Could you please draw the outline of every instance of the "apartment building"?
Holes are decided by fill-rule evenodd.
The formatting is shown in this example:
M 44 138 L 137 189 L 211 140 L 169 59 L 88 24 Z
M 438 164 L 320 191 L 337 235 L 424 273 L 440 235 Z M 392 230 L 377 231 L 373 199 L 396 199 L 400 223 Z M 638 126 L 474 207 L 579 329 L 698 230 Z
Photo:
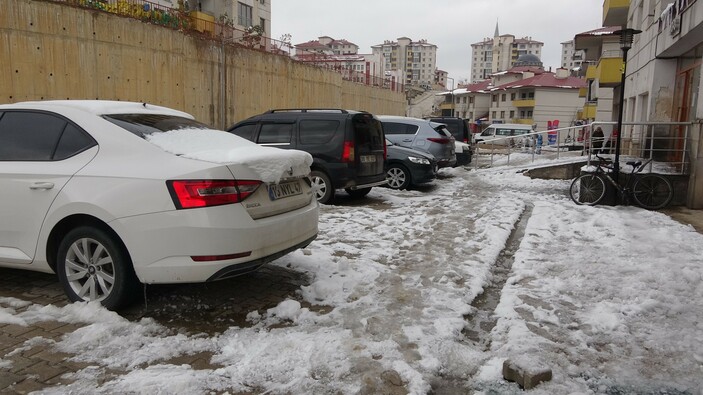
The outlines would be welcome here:
M 612 0 L 604 2 L 602 25 L 605 32 L 597 37 L 587 37 L 582 34 L 575 37 L 576 49 L 587 49 L 586 57 L 590 64 L 587 73 L 591 80 L 589 86 L 610 87 L 614 100 L 603 102 L 599 96 L 596 104 L 598 113 L 609 111 L 611 115 L 608 121 L 617 121 L 621 110 L 624 122 L 692 122 L 691 126 L 623 126 L 621 133 L 621 145 L 624 152 L 635 152 L 652 149 L 650 155 L 666 155 L 665 161 L 669 163 L 681 163 L 680 171 L 689 176 L 687 195 L 687 207 L 703 209 L 703 144 L 701 122 L 703 114 L 701 67 L 703 61 L 703 2 L 694 0 Z M 622 58 L 619 30 L 625 28 L 636 29 L 635 35 L 625 63 Z M 625 80 L 624 91 L 622 85 L 623 69 Z M 624 100 L 619 100 L 621 93 Z
M 615 33 L 622 28 L 618 26 L 608 26 L 577 34 L 574 40 L 574 48 L 584 53 L 583 66 L 586 70 L 584 76 L 587 85 L 579 93 L 585 100 L 581 118 L 589 122 L 598 121 L 604 121 L 609 122 L 613 121 L 613 101 L 615 93 L 615 88 L 619 87 L 621 80 L 622 57 L 619 42 L 619 35 Z M 606 127 L 606 133 L 610 134 L 612 128 Z
M 345 39 L 338 40 L 328 36 L 322 36 L 317 39 L 294 45 L 295 50 L 294 59 L 303 62 L 314 64 L 317 66 L 329 68 L 346 74 L 346 78 L 352 80 L 361 80 L 367 78 L 383 79 L 385 72 L 380 56 L 375 54 L 358 54 L 359 46 Z
M 201 19 L 227 23 L 238 29 L 243 30 L 253 26 L 260 26 L 265 37 L 271 37 L 271 0 L 197 0 L 188 2 L 187 3 L 192 10 L 203 15 L 198 17 Z
M 584 51 L 575 49 L 575 43 L 573 39 L 561 43 L 562 47 L 561 67 L 571 71 L 576 74 L 581 68 L 585 55 Z
M 398 73 L 403 78 L 400 82 L 406 85 L 420 87 L 431 87 L 435 81 L 435 77 L 437 54 L 438 47 L 424 40 L 414 41 L 406 37 L 401 37 L 394 41 L 386 40 L 384 43 L 372 46 L 372 54 L 378 56 L 381 60 L 384 70 L 391 73 Z
M 458 117 L 466 119 L 472 124 L 488 121 L 490 105 L 490 94 L 491 80 L 486 80 L 460 87 L 449 92 L 444 92 L 445 100 L 440 106 L 442 116 L 453 114 Z
M 541 59 L 543 43 L 535 40 L 530 37 L 517 38 L 513 35 L 508 34 L 500 35 L 497 24 L 493 38 L 486 38 L 482 41 L 471 45 L 472 49 L 471 68 L 471 81 L 475 82 L 489 78 L 494 73 L 510 69 L 515 63 L 521 55 L 530 54 L 534 55 Z

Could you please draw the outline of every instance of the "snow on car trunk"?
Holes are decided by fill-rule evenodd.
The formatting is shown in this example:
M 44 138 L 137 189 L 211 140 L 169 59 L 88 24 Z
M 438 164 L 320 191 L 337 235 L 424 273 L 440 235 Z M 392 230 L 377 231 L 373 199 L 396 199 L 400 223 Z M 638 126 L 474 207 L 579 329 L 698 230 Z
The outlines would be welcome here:
M 235 135 L 218 130 L 190 128 L 146 135 L 145 139 L 166 151 L 187 158 L 230 165 L 244 165 L 260 176 L 261 181 L 268 183 L 279 183 L 282 179 L 303 176 L 309 174 L 312 161 L 311 155 L 303 151 L 291 150 L 285 150 L 269 147 L 263 147 Z

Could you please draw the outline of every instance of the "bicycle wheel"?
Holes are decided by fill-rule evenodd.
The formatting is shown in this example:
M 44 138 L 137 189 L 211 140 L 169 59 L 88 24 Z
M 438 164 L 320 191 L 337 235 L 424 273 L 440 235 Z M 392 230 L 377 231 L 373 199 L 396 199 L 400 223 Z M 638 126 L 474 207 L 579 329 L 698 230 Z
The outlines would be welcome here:
M 653 210 L 660 209 L 667 206 L 671 201 L 673 197 L 673 188 L 670 182 L 665 178 L 656 174 L 646 174 L 636 179 L 633 186 L 632 194 L 634 199 L 638 205 L 646 209 Z
M 583 174 L 576 178 L 572 183 L 570 189 L 570 196 L 575 203 L 581 205 L 594 205 L 601 201 L 605 195 L 606 189 L 606 184 L 602 177 L 594 174 Z

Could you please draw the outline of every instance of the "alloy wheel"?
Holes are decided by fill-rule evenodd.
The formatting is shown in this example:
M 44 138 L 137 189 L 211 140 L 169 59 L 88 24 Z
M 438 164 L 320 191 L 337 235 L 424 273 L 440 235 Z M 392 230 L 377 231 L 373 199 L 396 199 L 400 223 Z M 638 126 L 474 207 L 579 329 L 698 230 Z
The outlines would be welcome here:
M 65 272 L 68 283 L 77 296 L 86 301 L 101 301 L 110 296 L 114 286 L 115 280 L 115 269 L 113 260 L 106 248 L 99 242 L 90 238 L 80 238 L 71 245 L 66 255 L 65 266 Z

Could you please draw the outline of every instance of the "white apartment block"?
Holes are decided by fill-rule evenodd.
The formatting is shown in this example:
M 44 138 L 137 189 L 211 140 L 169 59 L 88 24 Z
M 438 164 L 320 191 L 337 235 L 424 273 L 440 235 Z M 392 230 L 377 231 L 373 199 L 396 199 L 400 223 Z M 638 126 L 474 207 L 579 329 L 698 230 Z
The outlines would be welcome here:
M 562 47 L 561 62 L 561 68 L 563 68 L 572 71 L 579 71 L 583 62 L 585 58 L 584 51 L 580 50 L 575 50 L 575 43 L 573 39 L 568 41 L 561 43 Z
M 499 35 L 498 27 L 496 24 L 496 30 L 493 38 L 486 38 L 482 41 L 471 45 L 472 49 L 471 68 L 471 81 L 475 82 L 487 79 L 494 73 L 510 69 L 522 54 L 532 54 L 541 59 L 543 43 L 532 39 L 531 37 L 517 38 L 513 35 Z
M 382 59 L 383 69 L 392 73 L 399 73 L 402 77 L 401 84 L 410 85 L 421 87 L 430 87 L 434 84 L 435 80 L 437 46 L 424 40 L 414 41 L 406 37 L 402 37 L 394 41 L 387 40 L 382 44 L 372 46 L 372 54 L 377 55 Z
M 338 40 L 328 36 L 322 36 L 317 39 L 295 45 L 295 55 L 293 56 L 296 60 L 335 70 L 347 75 L 348 79 L 361 81 L 367 76 L 382 80 L 385 71 L 379 54 L 358 54 L 359 46 L 344 39 Z

